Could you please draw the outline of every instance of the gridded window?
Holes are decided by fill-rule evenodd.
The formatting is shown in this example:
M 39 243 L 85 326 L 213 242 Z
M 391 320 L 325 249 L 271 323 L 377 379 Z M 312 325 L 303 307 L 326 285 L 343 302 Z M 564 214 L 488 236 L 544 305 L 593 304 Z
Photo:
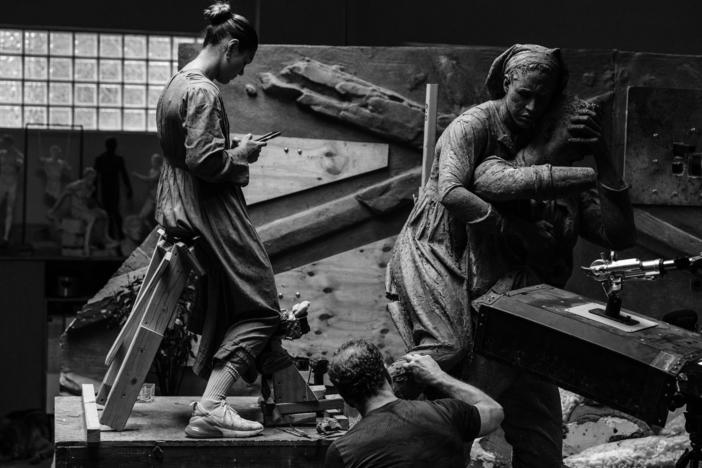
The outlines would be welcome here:
M 136 34 L 9 29 L 0 29 L 0 128 L 19 128 L 27 124 L 81 125 L 87 130 L 156 131 L 155 110 L 162 88 L 177 69 L 178 45 L 197 41 L 194 37 L 143 34 Z

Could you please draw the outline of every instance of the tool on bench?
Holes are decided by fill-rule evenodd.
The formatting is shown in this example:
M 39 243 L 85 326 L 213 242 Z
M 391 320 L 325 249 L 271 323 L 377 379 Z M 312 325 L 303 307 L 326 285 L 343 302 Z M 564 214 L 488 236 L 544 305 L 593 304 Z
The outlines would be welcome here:
M 334 409 L 344 410 L 343 399 L 325 395 L 325 389 L 315 391 L 294 364 L 266 376 L 262 376 L 262 398 L 260 403 L 264 417 L 264 426 L 287 424 L 293 422 L 291 415 L 309 413 L 320 413 L 325 410 Z M 307 318 L 310 303 L 306 300 L 292 306 L 291 311 L 281 310 L 282 319 L 280 328 L 284 338 L 291 340 L 299 338 L 310 330 Z M 295 296 L 299 299 L 299 293 Z
M 597 308 L 589 312 L 630 325 L 635 325 L 639 322 L 627 315 L 621 315 L 621 299 L 620 295 L 624 280 L 638 279 L 643 280 L 652 280 L 672 270 L 693 270 L 702 266 L 702 255 L 665 260 L 661 259 L 642 261 L 637 258 L 618 260 L 615 252 L 611 251 L 608 258 L 603 254 L 588 267 L 581 267 L 588 275 L 601 283 L 607 297 L 607 304 L 605 309 Z

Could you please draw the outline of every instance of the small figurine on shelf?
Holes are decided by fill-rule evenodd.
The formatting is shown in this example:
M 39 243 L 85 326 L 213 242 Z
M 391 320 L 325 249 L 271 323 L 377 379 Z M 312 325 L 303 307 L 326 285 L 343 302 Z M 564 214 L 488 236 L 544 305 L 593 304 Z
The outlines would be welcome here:
M 48 214 L 50 220 L 60 222 L 62 233 L 62 246 L 65 253 L 72 253 L 73 248 L 82 246 L 83 255 L 91 255 L 91 240 L 95 244 L 109 249 L 116 247 L 116 242 L 107 234 L 107 225 L 108 217 L 106 211 L 98 207 L 94 198 L 96 171 L 89 167 L 84 170 L 83 177 L 67 185 L 59 198 Z
M 60 146 L 56 145 L 52 145 L 49 149 L 49 157 L 40 157 L 41 169 L 45 178 L 45 186 L 44 201 L 47 206 L 53 207 L 61 194 L 65 182 L 70 180 L 71 165 L 66 160 L 62 158 L 62 150 Z
M 0 246 L 6 246 L 9 242 L 10 232 L 13 220 L 13 216 L 20 174 L 24 161 L 24 155 L 14 146 L 14 139 L 9 135 L 3 135 L 0 139 L 0 204 L 5 201 L 5 219 L 3 236 L 0 242 Z
M 155 226 L 155 222 L 154 218 L 156 193 L 159 179 L 163 165 L 163 156 L 158 153 L 154 153 L 151 157 L 151 166 L 148 175 L 141 174 L 133 170 L 131 174 L 139 180 L 148 184 L 148 193 L 143 205 L 138 215 L 143 222 L 145 226 L 151 229 Z

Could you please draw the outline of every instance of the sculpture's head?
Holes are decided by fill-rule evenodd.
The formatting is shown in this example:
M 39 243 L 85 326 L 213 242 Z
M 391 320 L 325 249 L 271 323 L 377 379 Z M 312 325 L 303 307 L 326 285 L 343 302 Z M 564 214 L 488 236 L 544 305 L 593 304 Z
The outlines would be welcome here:
M 511 125 L 519 129 L 526 129 L 533 128 L 543 116 L 556 96 L 562 94 L 567 83 L 568 75 L 566 68 L 562 60 L 559 49 L 550 49 L 537 45 L 524 45 L 518 44 L 511 47 L 494 60 L 485 83 L 492 99 L 503 99 Z
M 218 55 L 219 59 L 215 79 L 222 83 L 227 83 L 238 76 L 243 74 L 245 68 L 253 59 L 258 46 L 258 36 L 255 30 L 246 18 L 231 11 L 231 6 L 225 2 L 217 2 L 206 9 L 204 14 L 209 23 L 205 33 L 203 48 L 209 48 Z
M 152 168 L 156 169 L 160 169 L 163 165 L 164 160 L 163 156 L 159 153 L 153 153 L 150 160 Z
M 97 174 L 95 169 L 91 167 L 86 167 L 83 172 L 83 179 L 86 183 L 91 184 L 95 182 Z
M 11 135 L 5 134 L 0 137 L 0 148 L 4 149 L 8 149 L 12 147 L 14 144 L 14 140 Z
M 52 145 L 49 149 L 50 156 L 55 159 L 59 158 L 61 156 L 62 152 L 60 146 L 56 145 Z

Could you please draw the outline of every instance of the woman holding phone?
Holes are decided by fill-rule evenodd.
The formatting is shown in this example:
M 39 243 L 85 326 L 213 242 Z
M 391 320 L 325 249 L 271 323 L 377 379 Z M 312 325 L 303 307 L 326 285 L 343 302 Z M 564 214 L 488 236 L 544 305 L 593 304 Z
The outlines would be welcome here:
M 205 9 L 205 16 L 208 22 L 202 49 L 196 57 L 173 76 L 161 94 L 157 109 L 158 135 L 165 159 L 157 191 L 156 221 L 172 235 L 184 238 L 201 237 L 202 245 L 198 244 L 198 257 L 207 270 L 206 284 L 199 292 L 205 306 L 190 319 L 190 330 L 203 334 L 193 371 L 209 380 L 201 401 L 193 403 L 193 414 L 185 431 L 187 436 L 196 438 L 243 437 L 259 434 L 264 428 L 260 423 L 241 418 L 225 401 L 227 390 L 240 376 L 251 382 L 259 372 L 268 375 L 293 363 L 282 347 L 278 331 L 280 320 L 277 292 L 270 260 L 250 220 L 242 190 L 249 180 L 249 165 L 256 161 L 265 142 L 253 140 L 250 134 L 237 142 L 230 141 L 229 121 L 220 92 L 214 81 L 225 84 L 243 74 L 245 68 L 254 58 L 258 44 L 257 33 L 245 17 L 232 13 L 229 4 L 218 2 Z

